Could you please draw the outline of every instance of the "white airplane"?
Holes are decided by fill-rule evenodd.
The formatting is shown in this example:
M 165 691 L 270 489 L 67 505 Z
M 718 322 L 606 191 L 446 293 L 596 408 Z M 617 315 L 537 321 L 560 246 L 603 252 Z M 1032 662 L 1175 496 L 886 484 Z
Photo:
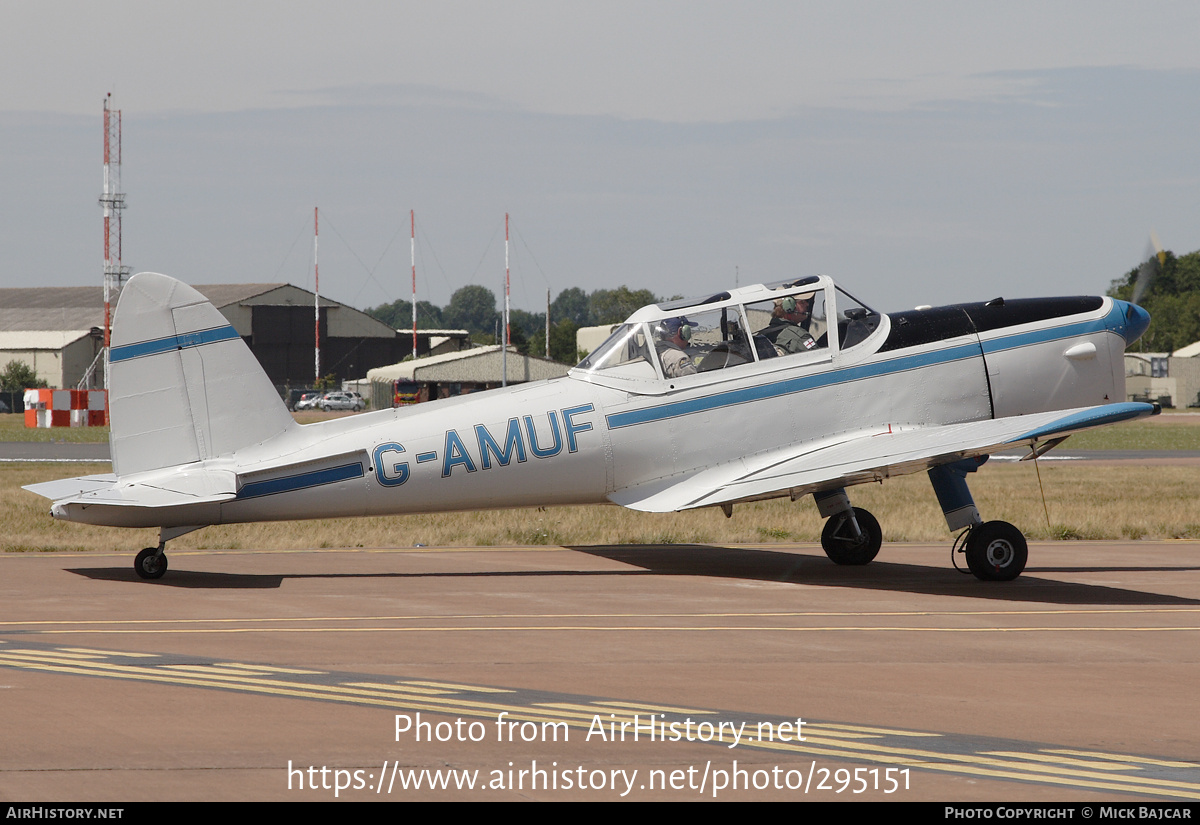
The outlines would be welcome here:
M 295 422 L 237 331 L 198 291 L 162 274 L 141 273 L 122 290 L 111 339 L 111 474 L 34 484 L 25 488 L 53 500 L 52 517 L 96 525 L 160 528 L 159 544 L 139 552 L 134 567 L 141 578 L 156 579 L 167 571 L 166 542 L 213 524 L 513 507 L 613 503 L 641 511 L 662 512 L 717 506 L 730 516 L 736 503 L 812 493 L 825 522 L 821 546 L 836 564 L 867 564 L 881 548 L 882 529 L 870 512 L 851 506 L 845 487 L 926 470 L 951 531 L 960 531 L 968 567 L 981 580 L 1013 580 L 1025 567 L 1028 547 L 1019 529 L 1002 521 L 983 522 L 964 480 L 994 451 L 1026 446 L 1034 458 L 1079 430 L 1155 414 L 1157 405 L 1124 402 L 1123 350 L 1146 330 L 1150 316 L 1136 305 L 1102 296 L 993 301 L 879 314 L 822 276 L 751 286 L 696 299 L 642 307 L 564 378 L 301 426 Z

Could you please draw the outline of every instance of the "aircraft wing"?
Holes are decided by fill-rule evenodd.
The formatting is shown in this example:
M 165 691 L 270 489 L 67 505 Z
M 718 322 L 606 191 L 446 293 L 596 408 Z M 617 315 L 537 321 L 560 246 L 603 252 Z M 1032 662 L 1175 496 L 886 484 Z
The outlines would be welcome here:
M 795 496 L 819 490 L 862 483 L 920 471 L 959 460 L 1061 437 L 1079 431 L 1159 413 L 1158 405 L 1129 402 L 922 428 L 885 426 L 729 462 L 690 475 L 664 478 L 617 490 L 607 496 L 612 502 L 638 511 L 670 512 L 767 497 L 790 490 Z

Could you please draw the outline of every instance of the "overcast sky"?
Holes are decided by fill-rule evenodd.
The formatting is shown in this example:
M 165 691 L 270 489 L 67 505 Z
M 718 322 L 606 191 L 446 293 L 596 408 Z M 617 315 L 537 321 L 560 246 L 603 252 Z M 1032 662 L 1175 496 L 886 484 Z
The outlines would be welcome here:
M 1101 292 L 1140 259 L 1150 228 L 1176 253 L 1200 249 L 1200 51 L 1200 5 L 1193 3 L 591 3 L 205 2 L 0 3 L 0 140 L 8 164 L 0 224 L 1 286 L 99 284 L 101 269 L 101 102 L 110 91 L 124 125 L 125 263 L 197 283 L 285 281 L 312 288 L 312 207 L 321 207 L 321 292 L 361 308 L 409 293 L 408 209 L 417 210 L 419 297 L 442 304 L 464 283 L 500 286 L 504 266 L 503 215 L 512 213 L 513 303 L 536 310 L 548 289 L 644 286 L 665 297 L 824 271 L 882 310 L 971 299 Z

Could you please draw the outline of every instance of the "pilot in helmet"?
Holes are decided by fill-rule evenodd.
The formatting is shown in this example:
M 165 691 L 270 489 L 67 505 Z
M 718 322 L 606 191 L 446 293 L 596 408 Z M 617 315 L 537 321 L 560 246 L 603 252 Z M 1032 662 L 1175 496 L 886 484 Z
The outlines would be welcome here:
M 818 344 L 808 330 L 811 322 L 811 311 L 814 298 L 813 292 L 799 295 L 785 297 L 776 301 L 772 314 L 771 324 L 762 332 L 779 350 L 786 354 L 793 354 L 818 348 Z
M 673 378 L 697 373 L 697 368 L 687 351 L 689 341 L 692 335 L 692 325 L 686 317 L 681 316 L 662 320 L 657 329 L 659 339 L 656 345 L 665 377 Z

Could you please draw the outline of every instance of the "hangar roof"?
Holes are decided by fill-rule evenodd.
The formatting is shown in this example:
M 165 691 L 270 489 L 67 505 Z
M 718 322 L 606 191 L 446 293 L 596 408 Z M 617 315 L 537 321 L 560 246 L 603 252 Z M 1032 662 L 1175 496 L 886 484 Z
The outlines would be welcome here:
M 0 328 L 0 351 L 8 352 L 22 350 L 61 350 L 71 343 L 92 334 L 89 329 L 77 330 L 44 330 L 14 331 Z
M 0 329 L 11 331 L 85 330 L 104 326 L 103 289 L 100 285 L 76 287 L 36 287 L 0 289 Z M 192 285 L 219 309 L 234 305 L 293 305 L 305 303 L 311 306 L 313 293 L 285 283 L 249 283 Z M 322 297 L 321 306 L 343 307 L 339 302 Z M 354 313 L 365 314 L 351 307 L 344 308 Z
M 371 381 L 384 381 L 401 380 L 423 382 L 489 383 L 500 382 L 502 356 L 500 344 L 412 360 L 370 370 L 366 377 Z M 507 362 L 508 381 L 514 383 L 565 376 L 570 367 L 544 358 L 520 354 L 510 347 Z
M 1183 358 L 1200 356 L 1200 341 L 1198 341 L 1179 349 L 1172 353 L 1173 357 Z

